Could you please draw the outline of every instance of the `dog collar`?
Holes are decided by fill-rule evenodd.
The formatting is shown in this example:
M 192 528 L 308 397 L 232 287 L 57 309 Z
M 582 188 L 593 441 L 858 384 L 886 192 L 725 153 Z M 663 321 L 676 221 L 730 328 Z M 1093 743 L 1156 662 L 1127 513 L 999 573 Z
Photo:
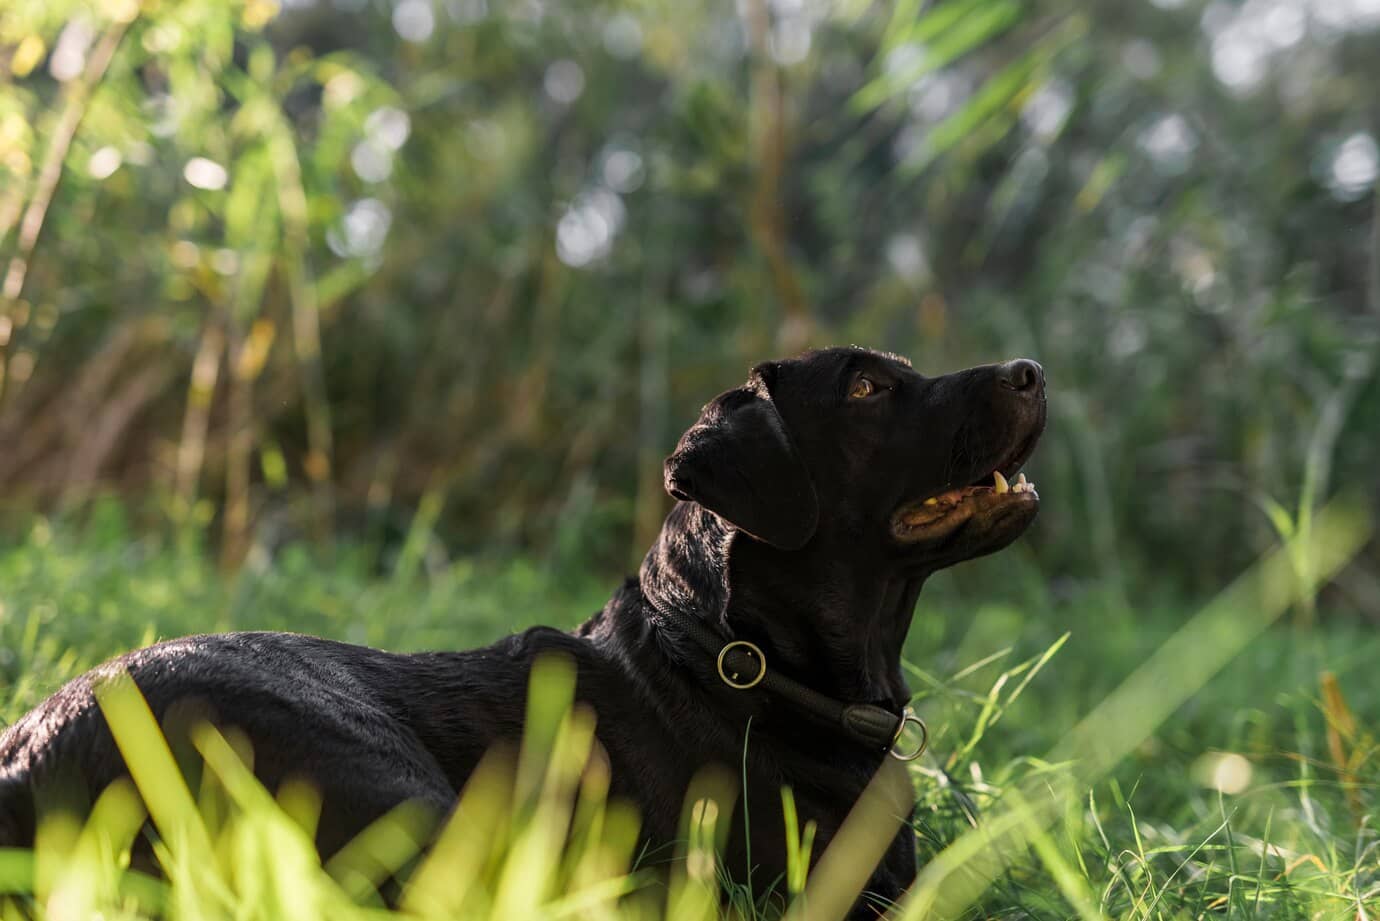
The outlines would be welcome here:
M 746 640 L 725 640 L 689 616 L 676 617 L 678 624 L 714 661 L 718 678 L 731 689 L 743 691 L 759 688 L 771 692 L 818 721 L 834 727 L 858 743 L 903 761 L 916 760 L 928 746 L 928 731 L 924 722 L 907 706 L 900 713 L 872 704 L 843 702 L 823 694 L 768 668 L 766 657 L 760 647 Z M 907 725 L 915 726 L 920 731 L 920 741 L 912 751 L 897 750 Z

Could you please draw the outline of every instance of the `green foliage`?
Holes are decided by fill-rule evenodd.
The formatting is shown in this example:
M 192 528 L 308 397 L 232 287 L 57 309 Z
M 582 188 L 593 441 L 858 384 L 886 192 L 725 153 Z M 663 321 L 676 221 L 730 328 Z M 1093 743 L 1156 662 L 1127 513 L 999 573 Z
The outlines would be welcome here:
M 1324 500 L 1328 481 L 1373 484 L 1378 237 L 1369 232 L 1373 22 L 1350 8 L 1293 22 L 1249 6 L 951 0 L 886 4 L 413 2 L 373 4 L 107 0 L 78 17 L 79 4 L 20 1 L 0 21 L 0 60 L 11 74 L 0 95 L 0 252 L 9 266 L 1 295 L 0 487 L 9 504 L 74 503 L 102 489 L 170 497 L 168 516 L 186 523 L 209 501 L 224 563 L 238 565 L 262 529 L 359 534 L 362 520 L 407 521 L 425 497 L 447 546 L 569 555 L 612 575 L 641 553 L 666 507 L 657 465 L 700 404 L 761 358 L 811 344 L 858 341 L 910 354 L 927 372 L 1027 353 L 1048 367 L 1054 419 L 1036 469 L 1048 502 L 1035 548 L 1046 568 L 1129 595 L 1168 581 L 1208 591 L 1275 540 L 1278 512 Z M 1373 589 L 1348 599 L 1373 612 Z M 1319 448 L 1334 468 L 1317 482 Z
M 1373 506 L 1380 403 L 1380 235 L 1375 229 L 1374 21 L 1359 4 L 955 0 L 860 3 L 470 0 L 275 4 L 274 0 L 10 0 L 0 11 L 0 480 L 9 537 L 0 546 L 0 715 L 13 718 L 65 680 L 120 649 L 206 629 L 292 629 L 397 649 L 465 648 L 533 623 L 576 624 L 646 547 L 666 508 L 659 463 L 699 405 L 765 356 L 849 340 L 909 354 L 926 373 L 1027 353 L 1047 366 L 1052 423 L 1033 467 L 1046 502 L 1028 541 L 931 581 L 905 651 L 934 744 L 913 775 L 925 897 L 963 917 L 1373 917 L 1376 906 L 1373 630 L 1380 594 L 1374 541 L 1341 573 L 1331 572 L 1321 508 L 1343 486 L 1354 508 Z M 553 798 L 497 785 L 474 803 L 474 821 L 533 832 L 447 839 L 444 875 L 416 868 L 417 817 L 402 814 L 325 869 L 303 845 L 311 795 L 270 802 L 240 768 L 232 739 L 202 738 L 215 788 L 167 805 L 166 886 L 127 871 L 118 858 L 153 800 L 113 787 L 89 827 L 55 830 L 52 861 L 0 854 L 0 885 L 19 911 L 62 917 L 378 916 L 374 886 L 394 870 L 412 877 L 417 915 L 700 917 L 710 896 L 695 885 L 651 900 L 629 856 L 594 845 L 597 815 L 615 840 L 627 823 L 552 761 Z M 792 871 L 777 892 L 727 887 L 741 916 L 830 905 L 854 891 L 804 878 L 812 825 L 796 815 Z M 1267 584 L 1247 580 L 1185 627 L 1188 610 L 1278 543 Z M 561 743 L 577 763 L 589 729 L 571 712 Z M 1096 716 L 1105 770 L 1070 728 Z M 967 895 L 940 873 L 957 867 L 988 885 Z M 706 806 L 686 836 L 710 851 Z M 160 743 L 134 714 L 129 725 L 148 752 Z M 589 830 L 561 851 L 553 827 Z M 1269 625 L 1291 603 L 1291 626 Z
M 572 626 L 601 607 L 610 591 L 606 582 L 562 576 L 520 559 L 504 563 L 467 560 L 447 564 L 431 560 L 421 578 L 390 567 L 381 578 L 376 548 L 360 545 L 345 549 L 327 566 L 301 542 L 285 547 L 270 562 L 262 549 L 252 553 L 249 564 L 232 580 L 220 576 L 208 555 L 203 533 L 190 530 L 174 534 L 133 528 L 118 504 L 105 500 L 80 519 L 36 520 L 19 540 L 0 548 L 0 684 L 5 690 L 0 716 L 13 720 L 67 678 L 108 658 L 113 650 L 148 644 L 158 639 L 218 630 L 275 629 L 332 636 L 351 642 L 413 650 L 459 648 L 491 641 L 508 632 L 539 624 Z
M 1147 606 L 1136 611 L 1056 602 L 1019 589 L 993 604 L 990 586 L 1023 565 L 998 559 L 972 563 L 980 592 L 949 579 L 922 606 L 906 654 L 917 709 L 929 721 L 933 744 L 909 776 L 919 805 L 912 822 L 925 875 L 899 916 L 916 917 L 926 903 L 950 917 L 985 917 L 1017 911 L 1036 917 L 1156 918 L 1222 911 L 1245 917 L 1308 918 L 1379 909 L 1372 814 L 1380 784 L 1373 767 L 1380 703 L 1366 691 L 1380 645 L 1371 631 L 1324 617 L 1300 643 L 1299 627 L 1267 626 L 1312 584 L 1294 577 L 1298 548 L 1282 548 L 1188 622 L 1183 605 Z M 524 755 L 514 764 L 498 752 L 478 774 L 431 857 L 418 857 L 436 819 L 402 808 L 322 868 L 309 844 L 317 805 L 309 789 L 291 786 L 270 795 L 248 777 L 233 739 L 206 732 L 197 743 L 208 764 L 204 788 L 191 790 L 165 775 L 171 767 L 137 697 L 102 705 L 130 734 L 121 744 L 142 767 L 133 783 L 108 790 L 87 827 L 55 826 L 42 841 L 37 862 L 24 852 L 0 853 L 0 887 L 23 914 L 57 918 L 73 904 L 114 917 L 344 918 L 379 914 L 377 888 L 398 876 L 405 910 L 426 917 L 690 918 L 713 915 L 713 846 L 735 799 L 730 788 L 688 814 L 689 876 L 669 892 L 653 882 L 631 853 L 636 817 L 604 799 L 598 770 L 580 772 L 590 749 L 591 714 L 569 709 L 569 678 L 556 666 L 537 679 Z M 577 589 L 536 566 L 436 562 L 405 577 L 377 568 L 372 548 L 360 547 L 324 562 L 299 543 L 230 577 L 220 575 L 193 534 L 161 540 L 132 533 L 117 505 L 107 502 L 83 519 L 40 520 L 0 556 L 3 713 L 12 717 L 113 649 L 209 627 L 296 629 L 394 648 L 461 647 L 484 642 L 523 625 L 502 616 L 513 609 L 535 622 L 572 623 L 596 605 L 600 588 Z M 848 867 L 803 874 L 814 841 L 809 816 L 796 816 L 791 874 L 765 893 L 727 885 L 740 916 L 830 917 L 825 906 L 853 900 Z M 1325 581 L 1368 534 L 1350 509 L 1319 514 L 1308 555 Z M 159 831 L 162 883 L 131 869 L 120 859 L 148 812 Z M 842 853 L 855 855 L 890 839 L 895 819 L 871 817 Z M 986 880 L 967 905 L 948 882 L 957 859 L 961 878 Z

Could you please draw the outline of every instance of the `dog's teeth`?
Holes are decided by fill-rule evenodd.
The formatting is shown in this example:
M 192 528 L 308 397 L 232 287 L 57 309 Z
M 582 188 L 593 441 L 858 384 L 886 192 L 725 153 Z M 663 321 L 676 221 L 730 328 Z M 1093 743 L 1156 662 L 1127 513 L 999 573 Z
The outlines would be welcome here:
M 1005 494 L 1010 490 L 1010 486 L 1004 476 L 998 471 L 994 471 L 993 475 L 995 483 L 995 492 L 998 494 Z
M 1023 486 L 1027 485 L 1028 481 L 1026 476 L 1022 471 L 1017 478 L 1017 483 Z

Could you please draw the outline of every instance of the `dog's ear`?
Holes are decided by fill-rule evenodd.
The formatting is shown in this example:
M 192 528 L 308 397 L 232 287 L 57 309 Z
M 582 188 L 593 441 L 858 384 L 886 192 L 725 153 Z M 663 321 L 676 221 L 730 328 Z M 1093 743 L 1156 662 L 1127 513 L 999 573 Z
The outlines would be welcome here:
M 675 498 L 697 502 L 749 536 L 786 551 L 802 548 L 814 534 L 818 519 L 818 502 L 813 483 L 772 400 L 769 384 L 770 366 L 759 366 L 746 386 L 722 394 L 705 406 L 697 423 L 682 436 L 675 452 L 666 459 L 664 470 L 665 488 Z

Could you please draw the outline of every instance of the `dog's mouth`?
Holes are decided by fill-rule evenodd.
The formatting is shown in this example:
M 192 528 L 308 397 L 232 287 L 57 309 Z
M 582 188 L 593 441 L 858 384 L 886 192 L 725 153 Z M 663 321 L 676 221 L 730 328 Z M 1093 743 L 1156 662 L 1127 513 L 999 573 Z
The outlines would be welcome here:
M 892 533 L 900 541 L 910 543 L 951 534 L 958 526 L 972 519 L 991 519 L 1006 517 L 1002 513 L 1023 508 L 1033 510 L 1039 504 L 1039 495 L 1033 482 L 1020 469 L 1033 451 L 1035 439 L 1031 438 L 1029 442 L 1022 444 L 1004 460 L 965 486 L 942 491 L 905 504 L 892 516 Z
M 1039 498 L 1034 482 L 1027 479 L 1025 473 L 1018 473 L 1013 483 L 999 470 L 995 470 L 979 482 L 931 496 L 918 503 L 905 507 L 896 516 L 897 525 L 910 529 L 920 529 L 937 523 L 957 513 L 965 503 L 973 503 L 987 509 L 1009 503 L 1038 502 Z

